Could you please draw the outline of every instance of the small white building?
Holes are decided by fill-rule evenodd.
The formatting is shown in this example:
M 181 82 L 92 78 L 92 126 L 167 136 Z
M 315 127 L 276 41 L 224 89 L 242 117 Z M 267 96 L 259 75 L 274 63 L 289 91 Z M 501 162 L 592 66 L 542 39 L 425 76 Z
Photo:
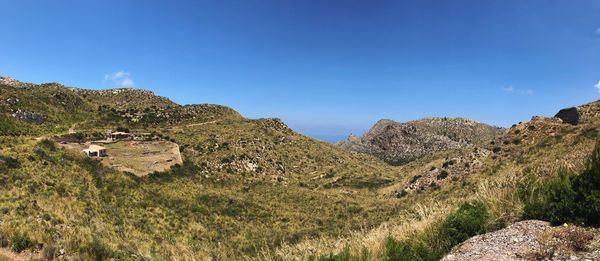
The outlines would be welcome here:
M 107 153 L 106 148 L 98 145 L 90 145 L 88 149 L 84 149 L 83 152 L 89 157 L 103 157 L 107 156 Z

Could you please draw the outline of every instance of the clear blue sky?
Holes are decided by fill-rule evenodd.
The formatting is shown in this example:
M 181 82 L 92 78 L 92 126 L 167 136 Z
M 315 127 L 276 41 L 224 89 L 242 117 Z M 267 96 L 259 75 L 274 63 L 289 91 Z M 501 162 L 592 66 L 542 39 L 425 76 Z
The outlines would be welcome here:
M 431 116 L 461 116 L 500 126 L 508 126 L 536 115 L 552 116 L 559 108 L 597 100 L 600 94 L 595 86 L 600 80 L 600 1 L 589 0 L 569 1 L 490 1 L 482 0 L 460 1 L 307 1 L 286 0 L 188 1 L 54 1 L 0 0 L 0 74 L 36 83 L 57 81 L 67 85 L 94 89 L 128 86 L 150 89 L 179 103 L 215 103 L 233 107 L 247 117 L 279 117 L 296 130 L 307 135 L 329 139 L 353 133 L 360 134 L 382 117 L 402 121 Z

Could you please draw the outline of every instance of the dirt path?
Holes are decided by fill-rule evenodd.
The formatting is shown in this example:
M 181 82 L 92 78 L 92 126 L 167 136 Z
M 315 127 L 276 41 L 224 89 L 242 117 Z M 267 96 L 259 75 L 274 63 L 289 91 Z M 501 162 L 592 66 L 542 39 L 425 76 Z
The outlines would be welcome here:
M 203 125 L 216 123 L 220 121 L 221 120 L 216 120 L 207 122 L 200 123 L 188 124 L 187 127 L 199 126 Z

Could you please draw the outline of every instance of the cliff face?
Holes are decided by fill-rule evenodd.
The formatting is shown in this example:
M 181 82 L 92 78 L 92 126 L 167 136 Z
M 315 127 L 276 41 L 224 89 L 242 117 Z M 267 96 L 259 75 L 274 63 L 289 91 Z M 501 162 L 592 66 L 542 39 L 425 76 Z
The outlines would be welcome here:
M 476 145 L 482 145 L 492 140 L 494 136 L 502 132 L 502 129 L 462 118 L 426 118 L 404 123 L 400 123 L 389 120 L 380 120 L 366 133 L 362 137 L 350 136 L 347 140 L 339 142 L 337 145 L 346 150 L 369 154 L 373 155 L 391 164 L 403 164 L 436 152 Z

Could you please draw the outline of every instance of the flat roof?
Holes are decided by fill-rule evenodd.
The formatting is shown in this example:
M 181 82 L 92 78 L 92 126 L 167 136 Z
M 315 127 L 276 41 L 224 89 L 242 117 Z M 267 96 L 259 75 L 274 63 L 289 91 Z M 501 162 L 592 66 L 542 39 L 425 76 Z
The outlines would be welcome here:
M 104 150 L 107 148 L 97 145 L 90 145 L 88 149 L 91 151 L 95 151 Z

